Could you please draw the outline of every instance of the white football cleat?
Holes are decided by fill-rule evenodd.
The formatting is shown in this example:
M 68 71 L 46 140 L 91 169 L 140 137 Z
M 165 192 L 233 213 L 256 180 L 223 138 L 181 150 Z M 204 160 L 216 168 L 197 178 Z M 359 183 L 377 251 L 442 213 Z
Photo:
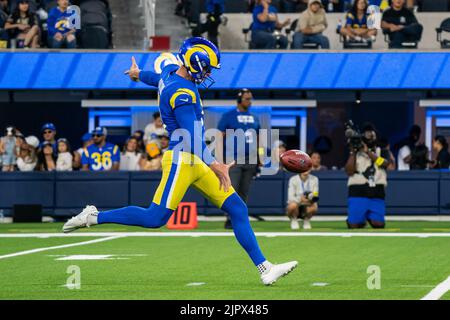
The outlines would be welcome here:
M 264 272 L 261 276 L 261 279 L 264 285 L 271 285 L 277 281 L 280 278 L 286 275 L 296 268 L 299 262 L 295 261 L 285 263 L 281 264 L 272 264 L 269 269 Z
M 68 233 L 80 228 L 89 227 L 98 223 L 97 221 L 98 211 L 96 207 L 94 206 L 86 206 L 86 207 L 81 213 L 74 217 L 73 217 L 65 223 L 63 227 L 63 231 L 64 233 Z
M 292 230 L 298 230 L 300 228 L 299 223 L 297 219 L 291 219 L 290 225 Z
M 312 228 L 311 224 L 309 219 L 304 219 L 303 224 L 303 229 L 306 230 L 311 230 Z

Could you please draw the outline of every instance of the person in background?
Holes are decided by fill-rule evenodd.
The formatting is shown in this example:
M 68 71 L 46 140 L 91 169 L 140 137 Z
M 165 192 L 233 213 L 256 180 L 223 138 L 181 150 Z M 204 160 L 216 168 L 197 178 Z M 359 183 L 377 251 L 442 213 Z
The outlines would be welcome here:
M 53 144 L 48 141 L 45 141 L 41 144 L 41 148 L 38 153 L 38 159 L 37 170 L 42 171 L 52 171 L 56 170 L 56 158 L 54 149 Z
M 410 129 L 408 137 L 407 137 L 399 143 L 399 150 L 397 158 L 398 168 L 399 171 L 405 171 L 410 170 L 410 166 L 411 156 L 414 149 L 421 136 L 421 128 L 417 125 L 413 125 Z
M 415 147 L 411 155 L 411 159 L 409 164 L 411 170 L 426 170 L 431 162 L 428 157 L 429 151 L 428 147 L 424 144 L 420 144 Z
M 448 151 L 449 146 L 447 140 L 444 136 L 440 135 L 438 135 L 434 138 L 433 143 L 433 150 L 438 153 L 437 154 L 436 159 L 432 162 L 431 167 L 433 169 L 449 169 L 450 165 L 450 158 L 449 149 Z
M 225 0 L 206 0 L 206 9 L 207 15 L 205 23 L 199 23 L 197 28 L 194 28 L 192 32 L 192 37 L 201 36 L 205 32 L 207 32 L 207 38 L 218 47 L 219 47 L 218 43 L 219 27 L 221 23 L 226 23 L 227 19 L 223 15 L 225 8 Z
M 367 221 L 374 228 L 385 228 L 385 214 L 386 210 L 385 197 L 387 182 L 387 175 L 386 170 L 390 162 L 388 153 L 377 145 L 377 135 L 374 127 L 370 124 L 364 124 L 362 132 L 362 140 L 360 144 L 354 145 L 350 144 L 350 155 L 345 166 L 345 170 L 348 176 L 348 212 L 347 225 L 349 229 L 360 228 L 365 228 Z
M 311 170 L 314 171 L 320 171 L 329 169 L 326 166 L 322 165 L 321 164 L 321 156 L 319 152 L 315 151 L 313 151 L 310 155 L 311 160 L 312 162 L 312 166 Z
M 37 158 L 36 151 L 39 145 L 39 141 L 37 137 L 33 136 L 29 136 L 25 138 L 25 142 L 20 145 L 19 155 L 17 159 L 17 167 L 19 171 L 23 172 L 27 172 L 34 171 L 37 165 L 38 160 Z
M 43 125 L 41 129 L 43 140 L 40 145 L 39 148 L 43 148 L 42 147 L 45 141 L 51 143 L 53 148 L 55 152 L 55 157 L 57 154 L 57 148 L 56 137 L 57 131 L 56 133 L 56 128 L 53 123 L 47 123 Z
M 87 171 L 115 171 L 119 170 L 120 164 L 120 156 L 119 147 L 113 144 L 106 141 L 107 133 L 106 128 L 102 127 L 96 127 L 91 133 L 93 141 L 93 144 L 84 149 L 81 161 L 82 165 L 82 170 Z
M 287 214 L 291 222 L 291 230 L 297 230 L 300 228 L 298 218 L 303 219 L 303 229 L 307 230 L 311 229 L 311 225 L 310 221 L 312 216 L 316 214 L 318 210 L 319 190 L 319 179 L 315 176 L 310 174 L 312 170 L 293 176 L 289 179 L 288 196 Z
M 139 163 L 141 170 L 146 171 L 155 171 L 162 170 L 162 156 L 160 146 L 160 141 L 158 140 L 153 140 L 147 144 L 146 147 L 146 151 L 142 156 Z
M 148 124 L 145 128 L 144 131 L 144 142 L 146 146 L 151 140 L 157 139 L 159 135 L 163 135 L 166 131 L 162 122 L 160 112 L 155 112 L 153 115 L 153 122 Z
M 17 159 L 17 148 L 18 142 L 16 136 L 16 130 L 14 126 L 8 126 L 5 130 L 5 136 L 0 138 L 0 155 L 2 158 L 2 172 L 10 172 L 14 171 Z
M 347 41 L 372 41 L 372 42 L 376 40 L 377 30 L 375 29 L 369 29 L 367 23 L 368 16 L 367 9 L 369 4 L 367 0 L 355 0 L 351 10 L 348 11 L 346 15 L 346 23 L 344 28 L 341 28 L 340 33 L 345 37 Z
M 67 11 L 69 4 L 69 0 L 57 0 L 57 7 L 54 7 L 49 13 L 47 22 L 48 28 L 48 43 L 51 48 L 61 48 L 64 44 L 68 49 L 72 49 L 76 48 L 76 36 L 75 38 L 76 28 L 70 28 L 69 21 L 71 14 Z
M 125 143 L 123 151 L 120 155 L 120 165 L 119 170 L 126 171 L 139 171 L 140 169 L 139 162 L 141 158 L 141 154 L 138 150 L 138 141 L 136 137 L 132 136 Z
M 137 144 L 137 151 L 140 153 L 144 152 L 145 148 L 144 137 L 144 131 L 140 130 L 137 130 L 133 133 L 132 138 L 133 136 L 136 140 Z
M 321 33 L 328 27 L 325 10 L 323 8 L 322 2 L 319 0 L 309 0 L 308 5 L 308 9 L 301 13 L 298 25 L 298 28 L 293 37 L 292 49 L 302 49 L 305 43 L 315 43 L 319 45 L 322 49 L 330 49 L 329 39 Z
M 73 153 L 73 168 L 78 170 L 79 169 L 81 168 L 81 158 L 85 148 L 86 148 L 92 144 L 93 143 L 91 134 L 90 133 L 86 133 L 82 136 L 81 141 L 82 139 L 82 146 Z
M 161 154 L 163 155 L 169 148 L 169 141 L 170 143 L 169 137 L 166 131 L 163 135 L 159 136 L 160 146 Z
M 279 22 L 276 8 L 271 5 L 271 0 L 259 0 L 253 11 L 253 19 L 251 39 L 255 49 L 276 49 L 277 47 L 280 49 L 286 49 L 288 44 L 287 36 L 281 35 L 274 35 L 275 28 L 279 29 L 283 28 L 290 24 L 290 19 L 288 19 L 282 23 Z
M 382 18 L 381 27 L 389 36 L 390 41 L 389 48 L 402 48 L 402 43 L 406 41 L 412 41 L 419 42 L 422 36 L 423 27 L 418 21 L 413 12 L 405 7 L 405 0 L 392 0 L 391 7 L 384 12 Z
M 237 96 L 237 106 L 231 110 L 223 114 L 218 124 L 218 130 L 221 132 L 217 138 L 216 159 L 224 163 L 229 163 L 232 159 L 237 163 L 230 169 L 229 173 L 233 187 L 243 201 L 247 204 L 251 183 L 257 173 L 258 167 L 262 165 L 259 155 L 258 141 L 259 137 L 260 123 L 258 117 L 250 111 L 253 98 L 251 91 L 247 89 L 241 89 Z M 228 216 L 224 228 L 231 229 L 231 222 Z M 239 133 L 238 129 L 244 136 L 241 143 L 237 137 Z M 222 154 L 225 150 L 225 155 Z
M 73 155 L 68 140 L 64 138 L 61 138 L 57 140 L 58 153 L 56 165 L 56 170 L 59 171 L 72 171 L 73 169 Z
M 391 150 L 390 149 L 390 145 L 388 139 L 384 137 L 380 137 L 378 140 L 378 145 L 383 152 L 387 154 L 385 155 L 389 155 L 389 164 L 387 168 L 388 171 L 396 170 L 396 163 L 395 158 Z
M 29 0 L 20 0 L 17 5 L 13 13 L 9 16 L 7 21 L 5 25 L 5 30 L 9 30 L 10 35 L 10 39 L 16 39 L 18 44 L 17 47 L 31 48 L 35 48 L 39 47 L 39 30 L 38 21 L 36 16 L 30 9 Z M 19 43 L 23 43 L 20 46 Z

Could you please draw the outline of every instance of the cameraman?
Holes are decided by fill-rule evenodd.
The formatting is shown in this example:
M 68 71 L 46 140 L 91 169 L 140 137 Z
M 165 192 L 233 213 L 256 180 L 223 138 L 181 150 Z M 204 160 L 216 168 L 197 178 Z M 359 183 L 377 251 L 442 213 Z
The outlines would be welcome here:
M 291 230 L 298 230 L 299 228 L 298 218 L 303 219 L 303 229 L 307 230 L 311 229 L 310 219 L 318 212 L 319 188 L 319 179 L 315 176 L 310 174 L 311 170 L 294 176 L 289 179 L 288 196 L 287 214 L 291 222 Z
M 348 217 L 347 222 L 348 228 L 361 228 L 365 227 L 367 220 L 373 228 L 384 228 L 385 224 L 385 189 L 387 185 L 387 178 L 386 169 L 390 164 L 391 160 L 386 149 L 382 150 L 377 145 L 377 136 L 374 128 L 371 124 L 366 124 L 361 135 L 355 134 L 353 138 L 349 139 L 350 152 L 350 156 L 346 164 L 345 169 L 349 177 L 348 182 Z

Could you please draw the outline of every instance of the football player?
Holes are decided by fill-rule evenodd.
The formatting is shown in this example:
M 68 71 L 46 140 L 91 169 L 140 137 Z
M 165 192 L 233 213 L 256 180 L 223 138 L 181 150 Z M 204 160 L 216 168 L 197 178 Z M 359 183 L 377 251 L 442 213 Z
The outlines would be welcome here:
M 229 215 L 235 235 L 240 245 L 244 248 L 259 271 L 262 282 L 266 285 L 270 285 L 297 267 L 297 260 L 281 264 L 272 264 L 263 256 L 249 222 L 247 207 L 231 186 L 228 170 L 234 163 L 222 164 L 214 159 L 204 141 L 203 110 L 197 85 L 211 86 L 214 82 L 210 76 L 213 69 L 220 69 L 220 52 L 214 44 L 204 38 L 194 37 L 184 41 L 176 58 L 167 52 L 163 54 L 155 61 L 155 72 L 140 70 L 133 56 L 131 68 L 126 72 L 133 81 L 140 81 L 158 88 L 161 117 L 170 137 L 169 150 L 165 152 L 162 161 L 162 178 L 149 208 L 131 206 L 115 210 L 99 212 L 95 206 L 88 206 L 78 215 L 67 222 L 63 228 L 63 232 L 70 232 L 76 229 L 97 224 L 111 223 L 140 226 L 148 228 L 158 228 L 165 225 L 190 186 L 194 187 L 212 203 Z

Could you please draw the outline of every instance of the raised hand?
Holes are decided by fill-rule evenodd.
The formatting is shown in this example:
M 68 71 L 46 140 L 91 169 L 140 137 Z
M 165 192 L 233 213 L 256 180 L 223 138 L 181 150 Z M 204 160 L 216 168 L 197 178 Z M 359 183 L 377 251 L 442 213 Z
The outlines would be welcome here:
M 132 58 L 132 63 L 130 69 L 125 72 L 125 74 L 128 74 L 131 80 L 134 81 L 138 81 L 139 79 L 139 74 L 141 70 L 139 68 L 133 55 Z

